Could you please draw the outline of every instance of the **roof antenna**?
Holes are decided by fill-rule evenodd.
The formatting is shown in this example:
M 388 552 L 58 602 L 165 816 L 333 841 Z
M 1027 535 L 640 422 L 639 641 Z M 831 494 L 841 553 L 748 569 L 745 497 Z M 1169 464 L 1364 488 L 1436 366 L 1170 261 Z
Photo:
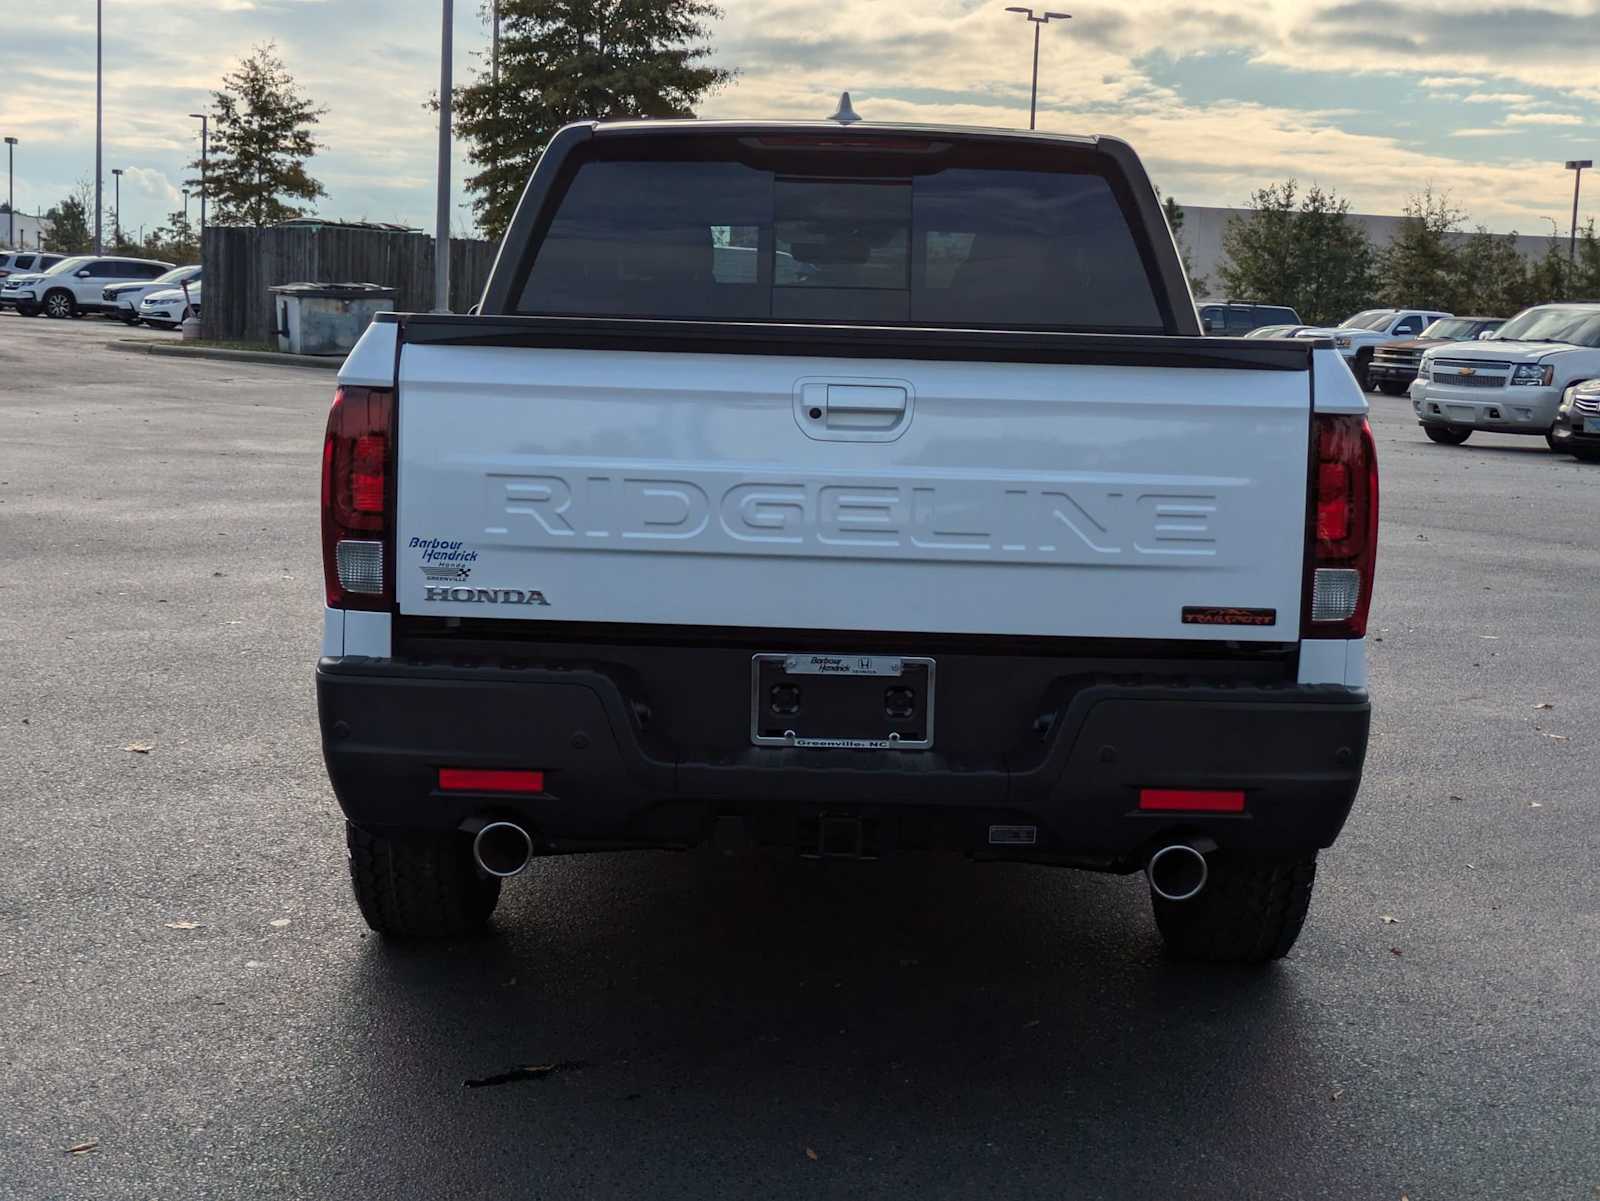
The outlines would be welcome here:
M 862 119 L 853 109 L 848 91 L 843 91 L 841 95 L 836 111 L 826 119 L 846 125 L 858 122 Z

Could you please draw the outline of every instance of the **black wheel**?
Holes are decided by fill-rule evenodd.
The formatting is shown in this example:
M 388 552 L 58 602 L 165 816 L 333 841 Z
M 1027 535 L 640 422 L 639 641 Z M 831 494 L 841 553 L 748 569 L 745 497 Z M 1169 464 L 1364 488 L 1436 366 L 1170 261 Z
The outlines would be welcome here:
M 1579 461 L 1585 463 L 1600 463 L 1600 448 L 1592 447 L 1568 447 L 1566 453 L 1570 454 Z
M 1378 389 L 1385 394 L 1392 396 L 1400 396 L 1406 394 L 1409 386 L 1404 381 L 1384 380 L 1377 384 Z
M 131 327 L 139 325 L 140 318 L 135 314 L 128 316 L 122 316 L 120 319 L 127 325 Z
M 431 939 L 470 934 L 483 926 L 495 909 L 500 893 L 500 879 L 479 874 L 472 857 L 470 839 L 464 834 L 389 836 L 372 833 L 346 822 L 350 877 L 357 903 L 369 927 L 383 935 L 403 939 Z
M 1369 370 L 1372 354 L 1370 350 L 1358 352 L 1352 371 L 1359 386 L 1364 392 L 1370 390 Z
M 1472 431 L 1468 429 L 1462 429 L 1445 426 L 1428 424 L 1423 426 L 1426 436 L 1435 443 L 1456 446 L 1463 444 L 1470 438 Z
M 43 299 L 43 309 L 46 317 L 60 319 L 78 316 L 78 308 L 75 300 L 70 292 L 58 289 L 48 293 Z
M 1207 856 L 1207 884 L 1199 894 L 1186 901 L 1168 901 L 1152 893 L 1153 916 L 1165 944 L 1170 953 L 1185 959 L 1217 963 L 1258 964 L 1282 957 L 1292 948 L 1304 924 L 1315 876 L 1316 856 L 1270 858 L 1218 851 Z

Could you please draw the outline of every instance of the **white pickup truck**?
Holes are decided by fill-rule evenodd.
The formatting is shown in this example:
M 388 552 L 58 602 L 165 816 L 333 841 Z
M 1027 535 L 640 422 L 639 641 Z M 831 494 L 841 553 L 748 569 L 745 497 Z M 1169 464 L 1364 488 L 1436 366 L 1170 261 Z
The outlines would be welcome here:
M 1357 794 L 1370 725 L 1364 647 L 1377 529 L 1377 473 L 1365 402 L 1331 345 L 1204 337 L 1153 188 L 1132 149 L 1116 139 L 876 124 L 653 121 L 570 125 L 551 142 L 524 192 L 476 315 L 381 314 L 342 367 L 324 452 L 325 637 L 316 674 L 326 765 L 345 814 L 354 892 L 367 922 L 391 937 L 456 936 L 487 921 L 503 881 L 550 854 L 619 849 L 768 846 L 826 860 L 945 848 L 978 858 L 1148 874 L 1159 931 L 1178 955 L 1257 963 L 1286 953 L 1306 916 L 1318 850 L 1334 841 Z
M 1374 309 L 1360 312 L 1348 318 L 1337 327 L 1302 329 L 1293 336 L 1314 339 L 1331 339 L 1363 391 L 1370 386 L 1369 371 L 1376 349 L 1381 346 L 1416 338 L 1426 326 L 1453 314 L 1430 310 Z

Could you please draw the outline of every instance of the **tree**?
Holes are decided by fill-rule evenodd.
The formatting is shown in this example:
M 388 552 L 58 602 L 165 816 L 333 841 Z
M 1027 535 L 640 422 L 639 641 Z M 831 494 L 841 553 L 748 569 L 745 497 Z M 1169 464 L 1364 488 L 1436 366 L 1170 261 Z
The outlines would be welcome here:
M 1472 307 L 1469 298 L 1462 293 L 1457 233 L 1466 215 L 1452 204 L 1448 193 L 1435 194 L 1430 186 L 1408 199 L 1400 231 L 1379 256 L 1379 299 L 1385 305 L 1397 308 L 1440 308 L 1463 313 Z
M 1194 297 L 1203 298 L 1209 293 L 1208 283 L 1205 278 L 1196 276 L 1191 253 L 1182 235 L 1182 231 L 1185 220 L 1185 211 L 1171 196 L 1164 198 L 1162 207 L 1179 252 L 1184 272 L 1190 283 Z
M 474 84 L 455 90 L 454 105 L 460 135 L 470 143 L 468 158 L 481 169 L 466 180 L 479 226 L 491 239 L 501 235 L 529 174 L 550 138 L 561 126 L 579 119 L 637 117 L 689 117 L 703 97 L 728 82 L 733 72 L 706 64 L 708 25 L 722 13 L 706 0 L 621 0 L 597 5 L 590 0 L 500 0 L 501 31 L 498 87 L 484 63 Z
M 1218 269 L 1225 294 L 1231 299 L 1293 306 L 1303 319 L 1313 324 L 1331 324 L 1366 306 L 1372 295 L 1374 251 L 1365 231 L 1348 217 L 1348 202 L 1313 184 L 1301 197 L 1297 180 L 1258 189 L 1250 198 L 1250 216 L 1230 218 L 1222 237 L 1225 259 Z
M 1527 305 L 1529 265 L 1516 247 L 1517 234 L 1497 235 L 1480 226 L 1462 242 L 1455 251 L 1456 279 L 1448 307 L 1460 314 L 1510 316 Z
M 80 179 L 71 193 L 47 212 L 46 219 L 50 225 L 50 233 L 46 240 L 48 249 L 55 252 L 72 255 L 88 253 L 92 248 L 94 238 L 90 213 L 93 203 L 93 185 L 89 180 Z
M 208 218 L 218 224 L 270 225 L 304 214 L 304 209 L 286 203 L 283 198 L 313 201 L 327 194 L 321 184 L 308 174 L 305 163 L 320 148 L 311 131 L 326 111 L 301 94 L 271 42 L 257 47 L 233 72 L 224 76 L 222 89 L 213 93 L 209 157 L 202 186 L 200 159 L 189 165 L 198 173 L 186 186 L 205 191 L 209 201 Z

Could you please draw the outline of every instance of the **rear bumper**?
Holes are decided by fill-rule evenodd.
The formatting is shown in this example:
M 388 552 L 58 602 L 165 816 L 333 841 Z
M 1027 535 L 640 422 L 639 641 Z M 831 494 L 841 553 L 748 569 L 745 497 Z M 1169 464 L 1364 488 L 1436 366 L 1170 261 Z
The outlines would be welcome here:
M 744 746 L 712 752 L 661 746 L 640 726 L 637 707 L 612 675 L 595 669 L 423 666 L 389 660 L 323 658 L 316 675 L 325 759 L 338 800 L 350 820 L 373 829 L 446 831 L 488 813 L 522 820 L 546 851 L 693 845 L 721 835 L 730 819 L 756 843 L 806 847 L 820 818 L 858 819 L 876 849 L 951 849 L 983 857 L 1061 862 L 1118 870 L 1138 867 L 1155 844 L 1180 835 L 1211 837 L 1224 848 L 1300 852 L 1331 844 L 1345 820 L 1360 783 L 1371 713 L 1366 693 L 1336 686 L 1085 682 L 1062 694 L 1052 716 L 1022 749 L 1000 755 L 814 750 Z M 440 767 L 540 769 L 547 791 L 537 796 L 441 793 L 436 786 Z M 1246 810 L 1228 815 L 1140 810 L 1140 789 L 1243 789 Z M 992 826 L 1034 827 L 1033 843 L 995 845 Z M 747 695 L 724 701 L 745 707 Z

